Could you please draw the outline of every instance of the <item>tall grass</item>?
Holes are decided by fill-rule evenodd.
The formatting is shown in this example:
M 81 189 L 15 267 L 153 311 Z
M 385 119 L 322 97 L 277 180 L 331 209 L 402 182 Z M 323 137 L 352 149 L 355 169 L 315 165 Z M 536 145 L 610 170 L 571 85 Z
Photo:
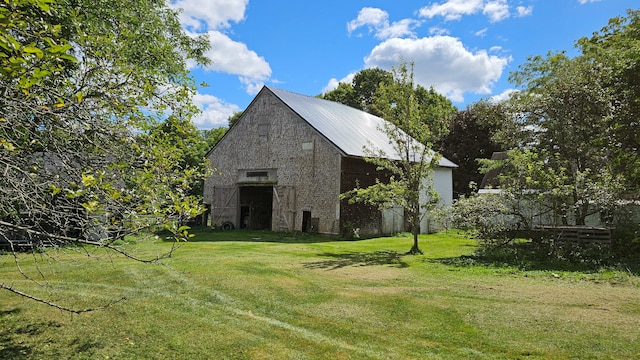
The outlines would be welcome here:
M 640 291 L 638 274 L 622 269 L 577 269 L 548 266 L 525 267 L 508 261 L 490 262 L 474 256 L 475 242 L 455 232 L 421 236 L 422 256 L 404 256 L 412 241 L 408 235 L 346 242 L 304 234 L 286 234 L 266 232 L 213 232 L 207 229 L 195 229 L 196 236 L 160 265 L 145 264 L 98 251 L 88 256 L 51 249 L 39 259 L 40 269 L 34 269 L 31 255 L 20 255 L 22 270 L 41 280 L 42 287 L 22 278 L 17 271 L 12 255 L 0 255 L 0 280 L 21 289 L 75 307 L 92 307 L 124 297 L 128 299 L 104 310 L 74 316 L 5 292 L 0 292 L 0 358 L 155 359 L 569 359 L 604 358 L 623 359 L 640 358 Z M 141 256 L 152 257 L 173 245 L 156 237 L 141 237 L 123 246 Z M 51 259 L 44 267 L 42 259 Z

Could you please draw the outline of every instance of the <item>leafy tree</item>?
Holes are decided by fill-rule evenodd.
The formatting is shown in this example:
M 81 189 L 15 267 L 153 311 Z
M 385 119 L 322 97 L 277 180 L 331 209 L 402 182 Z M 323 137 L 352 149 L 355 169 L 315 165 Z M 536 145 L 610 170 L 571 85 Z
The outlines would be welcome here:
M 324 99 L 341 103 L 348 106 L 362 110 L 362 105 L 356 94 L 352 84 L 349 84 L 340 82 L 337 88 L 322 95 L 319 96 Z
M 177 164 L 172 153 L 177 147 L 163 138 L 144 135 L 157 129 L 157 123 L 173 113 L 181 119 L 188 119 L 196 112 L 190 98 L 195 90 L 186 65 L 188 58 L 205 64 L 208 60 L 202 56 L 208 47 L 207 38 L 187 36 L 181 28 L 176 12 L 168 8 L 163 0 L 59 0 L 7 0 L 0 3 L 0 126 L 0 167 L 4 175 L 0 178 L 0 240 L 13 246 L 16 239 L 30 239 L 33 244 L 59 246 L 74 244 L 97 246 L 123 253 L 116 244 L 123 236 L 155 224 L 171 225 L 202 210 L 193 197 L 185 196 L 198 169 Z M 169 226 L 177 238 L 186 237 L 185 228 Z M 5 283 L 0 283 L 0 288 L 21 293 Z M 186 122 L 172 122 L 176 128 L 186 126 Z
M 551 211 L 565 224 L 584 225 L 587 216 L 602 211 L 604 206 L 619 195 L 621 181 L 612 170 L 609 151 L 611 107 L 611 89 L 603 82 L 598 67 L 584 57 L 569 58 L 561 54 L 550 54 L 546 57 L 532 57 L 511 76 L 512 81 L 525 89 L 511 98 L 512 115 L 498 133 L 498 138 L 519 146 L 511 151 L 502 171 L 501 186 L 538 192 L 542 204 L 552 207 Z
M 427 90 L 415 85 L 413 78 L 413 65 L 403 63 L 392 71 L 393 81 L 380 86 L 377 90 L 374 103 L 384 119 L 389 121 L 383 129 L 388 136 L 396 154 L 386 154 L 375 148 L 367 149 L 371 155 L 366 160 L 391 173 L 390 182 L 379 182 L 366 188 L 357 188 L 343 194 L 341 198 L 345 198 L 352 202 L 360 202 L 383 207 L 402 206 L 413 235 L 413 245 L 408 253 L 415 254 L 421 253 L 418 242 L 421 216 L 438 201 L 438 196 L 430 182 L 426 181 L 438 163 L 439 155 L 431 150 L 440 135 L 446 133 L 447 118 L 455 114 L 455 109 L 445 97 L 432 90 Z M 420 195 L 427 193 L 427 198 Z
M 229 129 L 224 127 L 218 127 L 220 128 L 215 128 L 208 130 L 203 130 L 203 136 L 207 145 L 207 149 L 204 155 L 214 147 L 220 140 L 224 136 Z
M 378 68 L 363 69 L 354 76 L 351 84 L 339 83 L 337 88 L 321 96 L 325 99 L 338 102 L 370 113 L 379 116 L 382 114 L 377 110 L 375 102 L 378 90 L 382 85 L 391 83 L 393 74 L 391 72 Z
M 589 38 L 585 37 L 578 40 L 577 45 L 582 52 L 582 57 L 587 59 L 597 71 L 597 75 L 606 87 L 611 98 L 611 114 L 608 118 L 608 130 L 607 135 L 610 139 L 606 149 L 611 152 L 610 159 L 616 173 L 623 177 L 628 191 L 638 193 L 640 189 L 640 128 L 638 121 L 640 114 L 640 9 L 628 10 L 626 17 L 621 16 L 610 19 L 608 24 Z
M 193 197 L 192 202 L 197 203 L 201 202 L 204 185 L 204 177 L 207 173 L 205 156 L 210 148 L 203 132 L 196 128 L 189 119 L 180 119 L 176 116 L 171 115 L 165 120 L 151 128 L 149 132 L 138 136 L 138 141 L 143 143 L 154 144 L 161 149 L 161 153 L 165 154 L 165 158 L 172 164 L 175 171 L 182 172 L 188 171 L 193 173 L 188 184 L 182 184 L 177 190 L 184 196 Z
M 493 152 L 502 150 L 502 146 L 492 139 L 496 131 L 497 124 L 503 121 L 506 111 L 503 104 L 494 104 L 484 100 L 468 106 L 465 110 L 457 112 L 449 121 L 449 133 L 439 141 L 438 147 L 439 151 L 443 156 L 457 164 L 458 168 L 454 170 L 453 187 L 455 199 L 462 195 L 467 196 L 474 192 L 472 184 L 480 184 L 484 175 L 481 170 L 481 165 L 477 159 L 490 159 Z
M 228 128 L 230 128 L 239 120 L 243 113 L 242 111 L 236 111 L 238 112 L 234 112 L 228 119 Z

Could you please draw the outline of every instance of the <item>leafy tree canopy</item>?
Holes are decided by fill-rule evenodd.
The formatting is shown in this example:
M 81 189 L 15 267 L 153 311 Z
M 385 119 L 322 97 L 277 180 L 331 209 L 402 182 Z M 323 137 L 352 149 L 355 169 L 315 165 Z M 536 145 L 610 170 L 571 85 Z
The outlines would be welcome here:
M 187 153 L 180 162 L 174 151 L 190 151 L 178 143 L 180 136 L 193 133 L 188 120 L 197 110 L 190 101 L 195 89 L 186 64 L 189 59 L 203 64 L 209 62 L 203 55 L 209 46 L 206 37 L 191 37 L 182 31 L 176 12 L 168 8 L 163 0 L 7 0 L 0 3 L 0 166 L 3 175 L 0 179 L 0 242 L 27 238 L 38 244 L 62 245 L 80 243 L 101 246 L 120 251 L 113 243 L 127 234 L 154 224 L 174 224 L 201 211 L 198 199 L 189 195 L 193 178 L 200 170 Z M 167 126 L 172 128 L 173 137 L 155 136 L 159 132 L 165 132 Z M 171 227 L 176 236 L 185 236 L 184 228 Z
M 354 77 L 351 84 L 343 83 L 339 83 L 337 88 L 320 96 L 327 100 L 335 101 L 370 113 L 378 116 L 382 115 L 376 107 L 375 100 L 378 91 L 381 86 L 390 84 L 394 78 L 391 72 L 378 68 L 370 68 L 364 69 L 357 73 Z
M 486 101 L 481 101 L 468 106 L 465 110 L 457 112 L 449 121 L 449 133 L 439 141 L 438 150 L 443 156 L 457 164 L 458 168 L 454 170 L 453 187 L 455 199 L 462 195 L 467 196 L 474 192 L 476 185 L 480 184 L 484 176 L 478 159 L 490 159 L 493 153 L 504 149 L 492 138 L 497 129 L 497 124 L 501 123 L 506 115 L 506 110 L 504 104 L 496 104 Z

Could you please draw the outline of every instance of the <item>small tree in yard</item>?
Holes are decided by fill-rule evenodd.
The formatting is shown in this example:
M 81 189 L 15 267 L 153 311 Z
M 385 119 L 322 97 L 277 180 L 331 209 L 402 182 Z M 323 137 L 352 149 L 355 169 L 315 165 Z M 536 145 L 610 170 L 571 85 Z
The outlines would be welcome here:
M 418 241 L 421 217 L 439 201 L 438 196 L 428 178 L 438 164 L 439 155 L 430 149 L 438 139 L 446 133 L 446 120 L 456 112 L 449 100 L 432 89 L 428 90 L 413 83 L 413 64 L 403 63 L 392 70 L 393 81 L 389 83 L 382 83 L 376 94 L 375 104 L 382 117 L 388 121 L 381 130 L 385 132 L 396 153 L 388 154 L 373 147 L 365 149 L 369 155 L 365 160 L 376 165 L 379 170 L 385 170 L 392 175 L 387 183 L 379 181 L 366 188 L 356 188 L 341 195 L 351 203 L 360 202 L 379 206 L 383 208 L 402 207 L 413 236 L 413 244 L 408 254 L 422 254 Z M 420 195 L 427 193 L 426 198 Z

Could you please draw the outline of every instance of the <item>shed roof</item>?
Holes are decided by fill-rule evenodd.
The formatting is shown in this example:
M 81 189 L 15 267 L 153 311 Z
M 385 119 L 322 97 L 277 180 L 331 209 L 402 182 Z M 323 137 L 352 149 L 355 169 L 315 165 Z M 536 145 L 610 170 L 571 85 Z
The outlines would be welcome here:
M 291 109 L 338 148 L 347 156 L 364 157 L 368 156 L 364 149 L 381 149 L 390 159 L 401 159 L 390 143 L 388 136 L 383 129 L 387 121 L 379 117 L 343 104 L 319 98 L 294 93 L 286 90 L 266 86 L 264 87 L 270 91 Z M 442 156 L 438 164 L 443 167 L 457 167 L 457 165 Z

